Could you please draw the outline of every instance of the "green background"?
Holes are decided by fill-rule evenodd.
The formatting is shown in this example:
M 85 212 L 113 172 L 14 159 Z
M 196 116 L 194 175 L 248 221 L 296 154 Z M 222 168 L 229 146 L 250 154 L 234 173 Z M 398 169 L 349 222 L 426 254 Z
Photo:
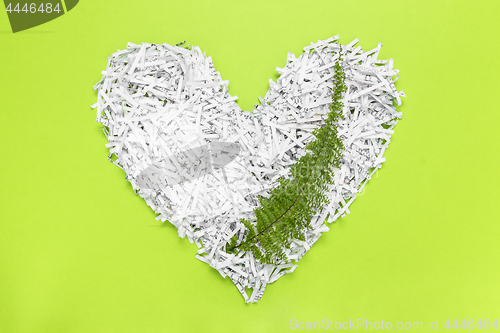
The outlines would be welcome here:
M 289 332 L 291 319 L 302 321 L 365 319 L 372 321 L 421 321 L 426 329 L 429 318 L 443 326 L 445 319 L 500 319 L 499 128 L 499 49 L 498 42 L 500 1 L 293 1 L 108 1 L 86 0 L 58 19 L 26 31 L 12 34 L 5 11 L 0 17 L 0 332 Z M 109 55 L 131 42 L 174 43 L 186 40 L 212 56 L 216 68 L 230 83 L 230 94 L 239 96 L 240 107 L 248 111 L 268 89 L 268 78 L 277 78 L 275 67 L 285 65 L 287 50 L 298 55 L 308 43 L 339 34 L 344 45 L 357 37 L 366 51 L 383 42 L 380 58 L 394 58 L 401 77 L 396 86 L 408 95 L 400 109 L 404 118 L 397 126 L 384 165 L 351 207 L 351 215 L 336 222 L 299 264 L 295 272 L 268 286 L 260 303 L 247 305 L 231 281 L 195 258 L 196 246 L 178 237 L 173 225 L 156 223 L 154 213 L 132 190 L 122 171 L 107 161 L 106 139 L 90 107 L 97 98 L 91 86 L 100 79 Z

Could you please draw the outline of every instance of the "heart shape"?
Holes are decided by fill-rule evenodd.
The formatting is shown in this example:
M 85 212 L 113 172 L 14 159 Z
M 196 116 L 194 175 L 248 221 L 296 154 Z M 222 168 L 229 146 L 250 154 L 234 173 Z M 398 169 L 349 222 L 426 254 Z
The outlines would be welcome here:
M 179 237 L 186 237 L 198 246 L 197 258 L 218 270 L 223 277 L 229 276 L 248 303 L 259 300 L 268 284 L 293 271 L 298 266 L 294 263 L 266 264 L 257 261 L 251 252 L 226 253 L 226 246 L 233 236 L 243 239 L 246 231 L 240 219 L 255 219 L 254 210 L 259 204 L 258 195 L 266 196 L 281 177 L 290 177 L 290 168 L 305 152 L 305 146 L 314 139 L 313 130 L 323 125 L 332 101 L 332 87 L 334 83 L 334 66 L 341 56 L 347 90 L 344 96 L 343 119 L 338 120 L 338 135 L 345 147 L 339 169 L 335 170 L 335 183 L 329 187 L 328 202 L 311 220 L 310 227 L 303 230 L 305 241 L 294 240 L 285 254 L 290 261 L 298 261 L 328 228 L 327 224 L 350 213 L 349 206 L 381 164 L 394 127 L 401 116 L 393 105 L 394 100 L 399 106 L 404 93 L 395 89 L 393 77 L 399 72 L 394 69 L 392 60 L 377 60 L 381 44 L 366 53 L 357 45 L 357 39 L 346 45 L 339 45 L 337 36 L 307 46 L 298 58 L 288 52 L 286 67 L 277 69 L 280 75 L 276 82 L 270 81 L 270 89 L 252 112 L 242 111 L 228 91 L 228 85 L 215 70 L 212 61 L 199 48 L 181 44 L 174 46 L 166 44 L 128 44 L 126 50 L 119 50 L 110 57 L 102 78 L 93 88 L 98 90 L 97 109 L 97 120 L 103 124 L 112 162 L 124 170 L 134 189 L 158 215 L 157 220 L 168 221 L 178 228 Z M 253 288 L 249 297 L 244 288 Z

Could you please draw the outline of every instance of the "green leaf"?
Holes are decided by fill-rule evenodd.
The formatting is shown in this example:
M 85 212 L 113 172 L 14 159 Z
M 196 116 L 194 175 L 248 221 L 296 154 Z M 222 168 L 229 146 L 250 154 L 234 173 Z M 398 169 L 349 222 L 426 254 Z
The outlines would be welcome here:
M 347 89 L 345 82 L 345 74 L 339 62 L 341 57 L 334 67 L 335 73 L 335 83 L 332 93 L 332 100 L 329 113 L 324 126 L 313 131 L 315 139 L 306 146 L 307 153 L 295 162 L 291 168 L 292 179 L 279 179 L 277 187 L 271 190 L 268 198 L 262 197 L 258 198 L 260 206 L 254 210 L 256 218 L 255 223 L 245 219 L 240 220 L 247 230 L 245 239 L 241 243 L 236 244 L 238 237 L 233 237 L 227 251 L 231 252 L 237 249 L 252 252 L 257 260 L 263 263 L 274 264 L 282 263 L 288 261 L 284 251 L 291 248 L 292 240 L 305 241 L 303 230 L 310 227 L 310 218 L 323 208 L 328 201 L 327 193 L 329 185 L 333 184 L 334 169 L 339 167 L 341 157 L 344 149 L 342 141 L 338 138 L 336 121 L 342 117 L 343 104 L 341 100 L 343 94 Z

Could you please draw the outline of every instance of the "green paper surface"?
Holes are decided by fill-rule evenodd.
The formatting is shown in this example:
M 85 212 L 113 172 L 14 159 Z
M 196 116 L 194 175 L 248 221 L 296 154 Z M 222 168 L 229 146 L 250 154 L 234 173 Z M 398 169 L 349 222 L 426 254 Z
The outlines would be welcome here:
M 500 320 L 499 161 L 498 129 L 500 124 L 498 40 L 500 3 L 496 1 L 217 1 L 107 1 L 85 0 L 61 17 L 27 30 L 12 34 L 7 12 L 0 13 L 0 332 L 290 332 L 294 322 L 347 322 L 361 319 L 372 322 L 422 322 L 424 332 L 438 319 L 440 331 L 447 320 Z M 223 279 L 218 272 L 195 258 L 196 246 L 178 237 L 175 227 L 155 221 L 155 215 L 125 179 L 125 173 L 107 161 L 107 141 L 90 107 L 98 97 L 92 89 L 106 67 L 107 57 L 130 42 L 175 43 L 185 40 L 210 55 L 224 80 L 230 80 L 229 91 L 244 110 L 250 110 L 267 91 L 269 78 L 277 79 L 276 67 L 284 67 L 288 50 L 298 55 L 309 42 L 339 34 L 343 45 L 357 37 L 365 51 L 384 43 L 379 59 L 393 58 L 401 76 L 395 85 L 409 96 L 397 110 L 403 112 L 403 120 L 397 125 L 383 165 L 351 206 L 351 215 L 337 221 L 300 262 L 295 272 L 268 286 L 261 302 L 247 305 L 229 278 Z

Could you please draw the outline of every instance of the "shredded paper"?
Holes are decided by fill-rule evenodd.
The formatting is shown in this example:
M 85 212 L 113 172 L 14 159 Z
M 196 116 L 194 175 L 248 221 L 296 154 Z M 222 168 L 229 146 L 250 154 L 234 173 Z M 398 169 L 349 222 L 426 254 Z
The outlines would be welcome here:
M 128 44 L 126 49 L 117 51 L 109 59 L 101 79 L 94 87 L 98 92 L 97 107 L 97 121 L 103 124 L 110 151 L 108 159 L 123 170 L 134 189 L 157 214 L 157 220 L 171 222 L 177 229 L 180 237 L 186 237 L 198 247 L 196 257 L 232 280 L 247 302 L 257 302 L 262 296 L 267 285 L 295 270 L 296 263 L 329 228 L 327 224 L 350 213 L 349 206 L 385 160 L 383 155 L 389 144 L 393 128 L 401 117 L 394 104 L 400 105 L 405 93 L 397 90 L 394 84 L 398 70 L 393 68 L 393 60 L 377 60 L 382 43 L 370 51 L 363 51 L 356 40 L 346 45 L 340 45 L 336 36 L 307 46 L 299 57 L 288 52 L 285 67 L 276 69 L 280 75 L 276 82 L 269 80 L 269 90 L 252 111 L 242 111 L 236 102 L 237 97 L 228 94 L 228 84 L 215 69 L 211 57 L 207 57 L 199 48 L 185 45 L 173 46 L 166 44 Z M 343 98 L 343 119 L 338 120 L 338 134 L 345 146 L 340 166 L 335 172 L 335 183 L 330 187 L 328 204 L 311 219 L 310 228 L 303 230 L 306 241 L 293 241 L 291 249 L 286 251 L 290 263 L 276 265 L 259 263 L 251 252 L 226 253 L 225 248 L 235 234 L 243 241 L 246 229 L 239 219 L 255 219 L 254 209 L 259 205 L 258 196 L 266 196 L 277 183 L 278 177 L 290 177 L 290 166 L 304 154 L 307 143 L 314 139 L 313 130 L 322 125 L 328 114 L 334 82 L 334 66 L 340 55 L 343 59 L 340 63 L 346 75 L 345 83 L 348 89 Z M 251 288 L 249 295 L 244 288 Z

